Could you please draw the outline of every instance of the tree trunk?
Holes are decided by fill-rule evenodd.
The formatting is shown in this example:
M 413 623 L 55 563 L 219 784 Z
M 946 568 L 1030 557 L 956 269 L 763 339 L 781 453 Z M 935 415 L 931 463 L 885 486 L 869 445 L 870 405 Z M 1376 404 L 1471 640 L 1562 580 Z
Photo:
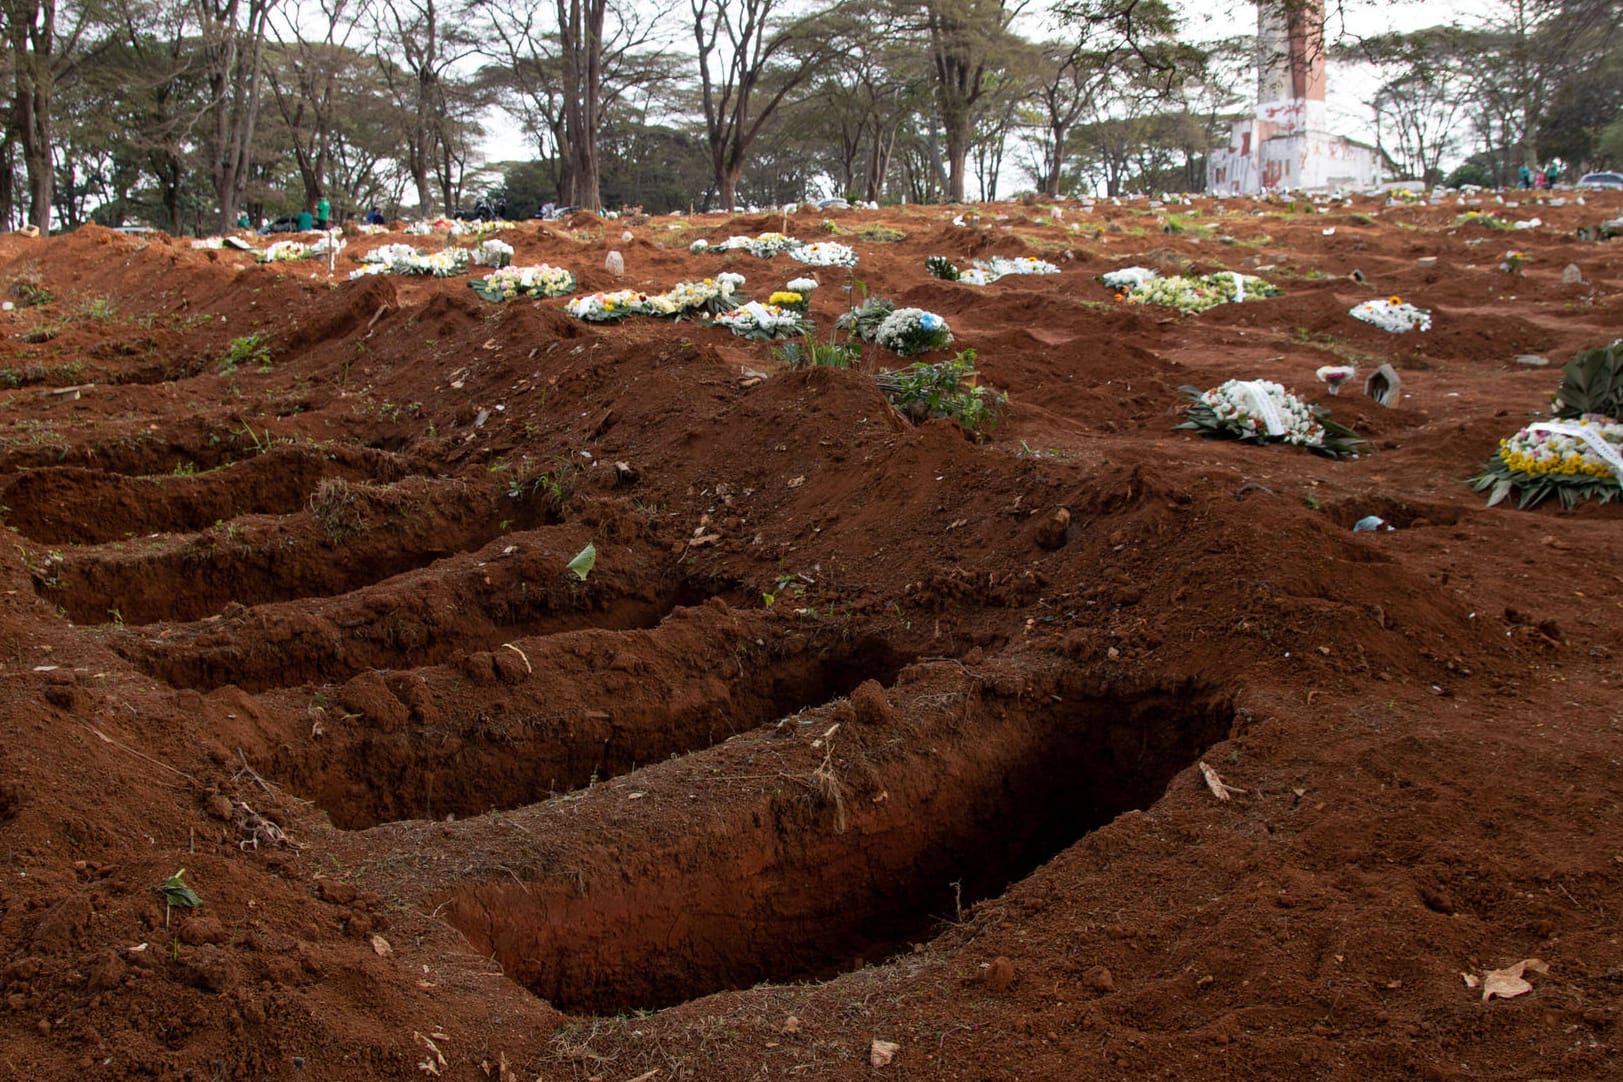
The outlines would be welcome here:
M 1068 125 L 1056 123 L 1050 125 L 1050 133 L 1053 140 L 1049 165 L 1043 184 L 1044 193 L 1051 198 L 1058 198 L 1061 184 L 1066 142 L 1068 135 Z
M 54 196 L 54 176 L 51 159 L 49 101 L 38 94 L 30 94 L 19 91 L 17 98 L 18 110 L 22 117 L 20 128 L 30 201 L 30 222 L 44 235 L 50 232 L 52 204 Z
M 729 168 L 718 170 L 716 179 L 718 187 L 719 199 L 722 209 L 730 213 L 736 209 L 736 188 L 742 173 L 742 166 L 734 166 Z
M 867 201 L 877 203 L 883 192 L 900 125 L 892 124 L 887 133 L 875 130 L 872 153 L 870 158 L 866 197 Z
M 14 179 L 15 173 L 14 136 L 8 131 L 0 142 L 0 228 L 11 229 L 15 220 L 16 206 Z
M 169 231 L 177 235 L 181 227 L 181 183 L 182 171 L 179 161 L 174 161 L 172 168 L 159 172 L 162 199 Z
M 199 4 L 209 68 L 207 78 L 213 115 L 213 140 L 211 172 L 219 206 L 219 229 L 222 233 L 234 228 L 239 204 L 250 172 L 259 101 L 261 51 L 269 7 L 274 0 L 247 0 L 246 26 L 237 26 L 238 0 L 228 0 L 216 5 Z
M 602 33 L 607 7 L 606 0 L 558 0 L 557 9 L 562 63 L 563 129 L 568 146 L 565 156 L 569 164 L 569 202 L 578 208 L 593 211 L 601 210 L 599 151 L 600 103 L 602 72 Z
M 949 122 L 944 133 L 946 177 L 946 200 L 950 203 L 962 203 L 964 199 L 966 171 L 965 167 L 969 146 L 969 134 L 967 121 L 960 123 Z
M 22 149 L 30 200 L 30 219 L 43 235 L 50 230 L 54 180 L 51 157 L 51 116 L 52 80 L 51 59 L 55 44 L 55 3 L 7 5 L 7 30 L 15 79 L 15 124 Z
M 433 195 L 426 154 L 420 151 L 413 152 L 411 163 L 411 175 L 418 197 L 420 214 L 426 217 L 432 216 Z

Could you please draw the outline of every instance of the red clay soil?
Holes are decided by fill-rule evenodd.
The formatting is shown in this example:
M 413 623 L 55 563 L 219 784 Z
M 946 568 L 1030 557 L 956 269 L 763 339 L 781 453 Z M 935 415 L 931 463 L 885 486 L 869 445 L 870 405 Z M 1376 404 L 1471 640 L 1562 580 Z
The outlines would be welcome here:
M 346 278 L 357 253 L 402 236 L 352 237 L 335 270 L 88 228 L 58 239 L 0 238 L 0 281 L 17 307 L 0 315 L 0 501 L 12 537 L 0 565 L 0 1069 L 15 1079 L 985 1080 L 1615 1078 L 1623 968 L 1623 697 L 1620 693 L 1623 505 L 1492 509 L 1462 481 L 1551 398 L 1566 360 L 1623 332 L 1623 242 L 1578 239 L 1623 204 L 1611 193 L 1492 209 L 1542 225 L 1514 233 L 1455 221 L 1468 206 L 1254 202 L 990 207 L 967 226 L 939 207 L 833 213 L 865 293 L 938 311 L 1010 407 L 988 439 L 898 415 L 870 377 L 903 362 L 871 345 L 855 369 L 790 369 L 764 344 L 690 321 L 576 322 L 557 300 L 485 303 L 460 279 Z M 569 267 L 585 289 L 658 289 L 730 268 L 758 299 L 806 269 L 784 258 L 689 253 L 690 241 L 771 230 L 826 239 L 822 215 L 524 224 L 504 234 L 523 262 Z M 1277 379 L 1370 440 L 1351 461 L 1179 432 L 1184 386 Z M 1129 264 L 1260 273 L 1285 293 L 1192 316 L 1116 302 L 1097 275 Z M 925 257 L 1043 256 L 1062 270 L 974 287 L 928 277 Z M 1328 395 L 1313 370 L 1344 359 L 1401 373 L 1399 401 Z M 1434 329 L 1397 338 L 1345 315 L 1360 300 L 1392 293 L 1433 310 Z M 1529 993 L 1486 1001 L 1469 980 L 1531 958 Z M 849 302 L 845 272 L 822 268 L 811 312 L 824 333 Z M 201 906 L 169 905 L 160 887 L 180 870 Z M 584 581 L 566 566 L 590 541 L 598 557 Z M 1520 277 L 1497 268 L 1510 246 L 1528 256 Z M 625 253 L 624 279 L 602 269 L 609 247 Z M 1235 790 L 1220 802 L 1197 763 Z M 1371 513 L 1397 529 L 1352 532 Z

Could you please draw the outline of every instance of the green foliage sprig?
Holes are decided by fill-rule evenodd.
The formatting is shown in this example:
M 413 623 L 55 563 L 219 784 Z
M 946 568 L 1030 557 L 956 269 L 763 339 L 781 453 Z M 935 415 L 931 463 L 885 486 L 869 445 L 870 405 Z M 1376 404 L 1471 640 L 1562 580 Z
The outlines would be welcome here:
M 934 417 L 950 417 L 978 437 L 994 429 L 1008 401 L 1006 394 L 995 393 L 973 382 L 977 375 L 975 367 L 976 350 L 964 350 L 949 361 L 934 363 L 916 362 L 904 369 L 883 371 L 873 377 L 897 411 L 915 422 Z
M 1615 419 L 1623 419 L 1623 339 L 1619 339 L 1606 346 L 1577 353 L 1564 369 L 1563 379 L 1553 402 L 1555 416 L 1566 419 L 1577 418 L 1586 414 L 1596 414 Z

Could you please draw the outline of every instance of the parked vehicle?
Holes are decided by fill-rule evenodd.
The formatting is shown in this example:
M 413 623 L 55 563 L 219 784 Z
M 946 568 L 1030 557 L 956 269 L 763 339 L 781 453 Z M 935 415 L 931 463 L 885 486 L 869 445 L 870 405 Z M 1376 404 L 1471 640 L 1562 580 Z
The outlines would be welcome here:
M 273 220 L 260 229 L 261 235 L 294 232 L 298 231 L 298 215 L 284 215 Z
M 1610 189 L 1618 189 L 1623 190 L 1623 173 L 1615 172 L 1596 172 L 1583 175 L 1578 181 L 1577 188 Z

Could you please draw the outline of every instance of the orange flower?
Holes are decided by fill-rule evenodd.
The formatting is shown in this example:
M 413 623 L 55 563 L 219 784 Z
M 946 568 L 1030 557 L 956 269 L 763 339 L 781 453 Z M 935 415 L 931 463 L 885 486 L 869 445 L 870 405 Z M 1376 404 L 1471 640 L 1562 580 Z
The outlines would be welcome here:
M 1388 298 L 1388 302 L 1393 305 L 1397 305 L 1402 303 L 1401 299 L 1398 295 L 1393 295 Z

